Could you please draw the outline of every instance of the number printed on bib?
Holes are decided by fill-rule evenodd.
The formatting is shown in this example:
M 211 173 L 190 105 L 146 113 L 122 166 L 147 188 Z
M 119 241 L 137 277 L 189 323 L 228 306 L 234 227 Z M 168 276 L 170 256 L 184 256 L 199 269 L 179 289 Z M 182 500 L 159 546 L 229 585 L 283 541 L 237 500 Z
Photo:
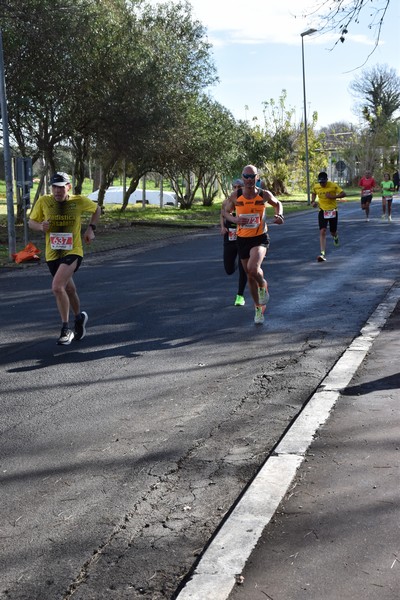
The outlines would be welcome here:
M 327 219 L 331 219 L 336 217 L 336 210 L 324 210 L 324 218 Z
M 73 246 L 73 233 L 68 233 L 61 232 L 59 233 L 50 233 L 50 245 L 53 250 L 72 250 Z
M 229 241 L 236 241 L 237 237 L 237 232 L 236 228 L 229 228 L 228 231 L 228 237 Z
M 260 215 L 255 213 L 253 214 L 244 214 L 240 215 L 241 219 L 246 219 L 246 222 L 241 224 L 240 225 L 241 228 L 250 229 L 257 228 L 260 224 Z

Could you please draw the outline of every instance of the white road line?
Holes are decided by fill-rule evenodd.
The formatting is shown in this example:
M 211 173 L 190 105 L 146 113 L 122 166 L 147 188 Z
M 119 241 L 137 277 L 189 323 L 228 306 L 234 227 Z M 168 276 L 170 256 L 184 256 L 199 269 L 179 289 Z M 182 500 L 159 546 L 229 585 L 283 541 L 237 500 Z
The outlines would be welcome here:
M 248 559 L 264 529 L 269 522 L 287 491 L 318 429 L 327 419 L 341 392 L 350 382 L 400 298 L 400 287 L 392 286 L 385 299 L 375 310 L 357 337 L 334 366 L 276 448 L 273 456 L 268 459 L 237 505 L 212 541 L 199 562 L 191 578 L 179 594 L 176 600 L 227 600 L 236 582 L 236 576 L 240 575 Z

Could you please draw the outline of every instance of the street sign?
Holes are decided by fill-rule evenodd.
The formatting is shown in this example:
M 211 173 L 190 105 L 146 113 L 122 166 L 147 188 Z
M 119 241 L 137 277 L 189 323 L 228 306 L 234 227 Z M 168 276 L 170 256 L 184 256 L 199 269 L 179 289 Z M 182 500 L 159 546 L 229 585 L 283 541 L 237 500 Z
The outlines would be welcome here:
M 17 187 L 23 188 L 26 186 L 30 188 L 33 187 L 32 159 L 29 157 L 16 157 L 16 181 Z
M 347 167 L 346 163 L 342 160 L 340 160 L 335 164 L 337 172 L 341 175 L 343 174 Z

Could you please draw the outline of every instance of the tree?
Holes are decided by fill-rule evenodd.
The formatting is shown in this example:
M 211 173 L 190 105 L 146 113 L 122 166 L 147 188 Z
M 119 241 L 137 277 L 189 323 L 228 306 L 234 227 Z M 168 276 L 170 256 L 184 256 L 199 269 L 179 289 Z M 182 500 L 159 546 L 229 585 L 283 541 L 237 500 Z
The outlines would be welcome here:
M 335 45 L 339 42 L 344 43 L 346 39 L 346 35 L 352 30 L 353 26 L 359 24 L 361 16 L 368 12 L 369 23 L 368 24 L 368 29 L 372 30 L 374 35 L 374 47 L 369 56 L 372 54 L 378 45 L 384 20 L 391 0 L 327 0 L 318 3 L 312 14 L 313 16 L 318 15 L 321 23 L 318 29 L 320 32 L 327 31 L 334 31 L 339 35 Z M 306 16 L 312 16 L 308 13 Z
M 187 209 L 192 206 L 197 190 L 201 187 L 204 205 L 211 205 L 217 192 L 217 182 L 221 174 L 230 168 L 230 163 L 236 142 L 236 122 L 229 111 L 205 95 L 201 94 L 187 99 L 185 112 L 181 112 L 181 120 L 178 126 L 178 135 L 175 139 L 174 150 L 166 164 L 165 173 L 171 181 L 183 209 Z
M 373 132 L 385 127 L 394 118 L 395 114 L 400 108 L 400 78 L 397 74 L 395 69 L 390 68 L 386 65 L 377 65 L 369 69 L 363 70 L 361 74 L 355 78 L 350 85 L 350 89 L 359 100 L 358 110 Z
M 376 65 L 374 68 L 364 70 L 350 85 L 350 89 L 359 100 L 358 109 L 364 120 L 366 127 L 360 134 L 359 147 L 357 154 L 361 169 L 373 170 L 384 163 L 394 164 L 395 160 L 393 149 L 397 144 L 397 132 L 399 119 L 398 114 L 400 107 L 400 79 L 397 75 L 395 70 L 384 65 Z
M 46 171 L 61 168 L 56 163 L 56 146 L 69 143 L 73 153 L 78 191 L 84 174 L 84 164 L 95 145 L 95 155 L 102 160 L 105 183 L 109 180 L 122 161 L 130 161 L 135 177 L 143 174 L 159 161 L 159 140 L 172 132 L 173 125 L 179 122 L 181 108 L 187 95 L 193 94 L 214 81 L 216 74 L 209 55 L 210 46 L 205 39 L 205 28 L 191 18 L 191 6 L 186 2 L 151 7 L 138 0 L 26 0 L 0 0 L 0 13 L 5 33 L 6 74 L 10 109 L 10 127 L 22 155 L 30 153 L 33 159 L 44 156 Z
M 271 99 L 263 103 L 264 124 L 260 125 L 255 121 L 254 125 L 250 127 L 243 123 L 240 141 L 243 156 L 238 156 L 240 163 L 240 168 L 249 163 L 255 164 L 258 168 L 269 189 L 275 194 L 279 195 L 287 192 L 286 187 L 293 158 L 294 142 L 296 131 L 296 127 L 293 121 L 295 110 L 285 106 L 287 94 L 283 89 L 278 101 Z
M 308 121 L 308 133 L 307 137 L 308 145 L 308 155 L 309 169 L 311 180 L 322 170 L 326 170 L 328 162 L 328 157 L 324 149 L 324 134 L 316 129 L 318 118 L 318 114 L 315 110 Z M 307 191 L 306 168 L 306 152 L 304 123 L 302 123 L 298 129 L 294 143 L 294 159 L 292 165 L 292 171 L 291 175 L 294 186 Z
M 44 171 L 41 175 L 41 190 L 45 174 L 56 169 L 55 147 L 66 140 L 73 130 L 73 118 L 76 113 L 70 100 L 77 102 L 79 91 L 74 86 L 79 82 L 77 76 L 77 58 L 85 41 L 86 5 L 82 0 L 75 3 L 70 0 L 63 1 L 35 0 L 9 0 L 0 3 L 0 16 L 3 35 L 9 122 L 10 132 L 22 156 L 30 156 L 35 163 L 39 158 L 43 159 Z M 22 215 L 21 207 L 18 202 L 18 218 Z
M 130 49 L 123 69 L 114 74 L 109 87 L 109 100 L 98 117 L 98 129 L 95 136 L 96 156 L 101 157 L 104 174 L 107 170 L 114 171 L 116 165 L 125 163 L 131 178 L 122 206 L 122 211 L 126 208 L 131 194 L 136 188 L 141 177 L 150 171 L 165 172 L 165 165 L 171 163 L 171 156 L 175 156 L 183 134 L 181 123 L 193 96 L 215 79 L 215 70 L 209 55 L 209 45 L 205 40 L 205 28 L 197 21 L 193 20 L 190 6 L 186 3 L 142 7 L 139 19 L 128 28 L 130 43 L 125 45 Z

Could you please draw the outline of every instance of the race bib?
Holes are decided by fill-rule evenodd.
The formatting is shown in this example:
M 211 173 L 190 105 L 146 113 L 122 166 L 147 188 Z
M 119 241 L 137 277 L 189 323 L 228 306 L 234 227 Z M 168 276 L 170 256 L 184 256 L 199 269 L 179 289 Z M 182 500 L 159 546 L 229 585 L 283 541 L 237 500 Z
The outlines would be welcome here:
M 324 210 L 324 218 L 327 219 L 331 219 L 336 217 L 336 210 Z
M 59 233 L 50 233 L 50 245 L 53 250 L 72 250 L 73 246 L 73 233 L 68 233 L 61 232 Z
M 237 232 L 236 228 L 229 228 L 228 231 L 228 237 L 229 241 L 236 241 L 237 237 Z
M 260 224 L 260 216 L 257 212 L 253 214 L 244 214 L 240 215 L 241 219 L 246 219 L 245 223 L 241 223 L 240 226 L 241 228 L 250 229 L 257 228 Z
M 362 196 L 368 196 L 372 194 L 371 190 L 363 190 L 362 192 Z

